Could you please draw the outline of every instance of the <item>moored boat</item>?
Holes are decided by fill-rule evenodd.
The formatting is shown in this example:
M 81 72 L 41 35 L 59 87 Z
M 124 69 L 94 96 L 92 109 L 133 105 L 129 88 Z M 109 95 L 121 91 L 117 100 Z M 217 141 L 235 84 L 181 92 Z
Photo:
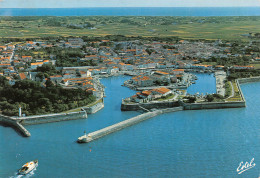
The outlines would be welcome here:
M 18 170 L 18 174 L 25 175 L 32 171 L 34 169 L 38 166 L 38 160 L 35 160 L 28 162 L 22 166 L 23 167 Z

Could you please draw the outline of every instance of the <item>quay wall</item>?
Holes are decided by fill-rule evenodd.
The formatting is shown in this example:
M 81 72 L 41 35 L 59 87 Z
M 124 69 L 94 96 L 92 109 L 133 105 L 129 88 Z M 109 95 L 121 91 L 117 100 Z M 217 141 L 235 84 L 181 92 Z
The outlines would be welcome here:
M 242 101 L 246 102 L 245 98 L 244 97 L 243 93 L 240 87 L 240 82 L 241 81 L 237 80 L 235 81 L 239 91 L 239 93 L 242 99 Z
M 29 137 L 31 136 L 30 132 L 26 130 L 23 126 L 24 125 L 22 125 L 18 122 L 16 122 L 17 126 L 17 127 L 24 136 Z
M 83 119 L 87 118 L 87 113 L 85 111 L 81 111 L 79 112 L 63 113 L 57 114 L 39 115 L 35 116 L 21 117 L 17 118 L 21 124 L 26 125 L 40 124 L 47 123 L 55 122 L 66 121 L 70 120 Z
M 12 127 L 19 132 L 24 136 L 27 137 L 31 136 L 30 132 L 25 129 L 17 120 L 11 117 L 6 116 L 2 115 L 0 115 L 0 123 L 4 125 L 10 126 Z
M 88 142 L 102 137 L 109 134 L 120 130 L 130 126 L 134 125 L 138 123 L 156 116 L 160 114 L 165 113 L 184 110 L 183 109 L 182 107 L 177 107 L 175 108 L 169 108 L 161 110 L 157 110 L 152 112 L 148 112 L 134 117 L 124 121 L 118 123 L 107 127 L 102 129 L 88 134 Z
M 123 111 L 134 111 L 142 109 L 140 107 L 140 106 L 144 108 L 149 110 L 150 109 L 160 109 L 176 107 L 180 106 L 179 102 L 177 101 L 160 102 L 146 103 L 140 103 L 132 104 L 124 103 L 122 100 L 121 109 Z
M 213 102 L 207 103 L 209 102 L 205 103 L 190 103 L 192 104 L 183 103 L 184 110 L 193 110 L 210 109 L 216 109 L 233 108 L 239 108 L 244 107 L 246 106 L 245 101 L 238 101 L 236 102 Z
M 237 79 L 240 84 L 252 82 L 260 82 L 260 77 L 251 77 L 249 78 L 243 78 Z
M 90 107 L 83 107 L 83 108 L 87 113 L 88 114 L 93 114 L 97 112 L 103 108 L 104 108 L 104 104 L 105 103 L 101 102 L 99 103 L 98 103 Z

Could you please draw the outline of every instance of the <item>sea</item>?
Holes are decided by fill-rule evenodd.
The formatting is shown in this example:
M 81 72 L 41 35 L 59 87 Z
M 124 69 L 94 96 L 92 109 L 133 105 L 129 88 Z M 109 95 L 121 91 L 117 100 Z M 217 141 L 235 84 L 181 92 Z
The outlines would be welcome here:
M 258 178 L 260 171 L 260 129 L 260 108 L 260 82 L 241 85 L 246 101 L 246 108 L 224 109 L 194 110 L 163 114 L 86 144 L 80 144 L 76 143 L 77 138 L 83 134 L 84 130 L 88 133 L 135 116 L 141 113 L 136 111 L 120 112 L 121 99 L 135 94 L 136 92 L 120 85 L 131 77 L 125 76 L 100 79 L 105 87 L 105 107 L 95 114 L 89 115 L 87 119 L 26 126 L 31 134 L 28 138 L 23 137 L 11 128 L 0 126 L 0 178 L 18 177 L 17 170 L 27 161 L 39 159 L 39 167 L 26 177 L 49 178 L 148 178 L 186 178 L 209 177 L 213 178 L 228 177 Z M 197 82 L 188 88 L 188 93 L 216 93 L 214 74 L 197 74 L 198 78 Z M 252 162 L 255 166 L 238 175 L 237 169 L 241 163 Z
M 104 8 L 95 7 L 91 8 L 0 8 L 0 16 L 260 16 L 260 7 L 106 7 Z

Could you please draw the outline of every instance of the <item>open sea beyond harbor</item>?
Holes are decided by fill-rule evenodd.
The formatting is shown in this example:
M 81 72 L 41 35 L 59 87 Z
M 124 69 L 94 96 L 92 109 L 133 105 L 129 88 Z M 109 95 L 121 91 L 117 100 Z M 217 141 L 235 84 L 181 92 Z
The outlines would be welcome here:
M 140 112 L 120 112 L 121 99 L 132 95 L 136 92 L 120 85 L 130 77 L 124 76 L 119 77 L 105 78 L 100 81 L 106 86 L 105 108 L 95 114 L 89 115 L 88 119 L 27 126 L 25 126 L 33 136 L 26 138 L 21 136 L 11 128 L 0 126 L 0 178 L 17 177 L 16 172 L 24 163 L 35 159 L 39 159 L 39 165 L 35 171 L 26 177 L 46 178 L 109 177 L 130 177 L 208 177 L 246 177 L 255 178 L 259 177 L 260 153 L 260 136 L 259 131 L 260 119 L 260 83 L 251 83 L 241 85 L 247 104 L 247 108 L 229 109 L 182 111 L 158 116 L 86 144 L 80 144 L 76 143 L 77 138 L 82 135 L 85 129 L 88 133 L 140 114 Z M 188 89 L 188 93 L 215 93 L 215 79 L 213 75 L 205 74 L 197 74 L 198 78 L 197 82 Z M 256 166 L 239 175 L 236 170 L 241 161 L 250 162 L 253 158 Z
M 91 8 L 0 8 L 0 16 L 260 16 L 260 7 L 102 7 L 104 8 L 98 7 L 93 7 Z

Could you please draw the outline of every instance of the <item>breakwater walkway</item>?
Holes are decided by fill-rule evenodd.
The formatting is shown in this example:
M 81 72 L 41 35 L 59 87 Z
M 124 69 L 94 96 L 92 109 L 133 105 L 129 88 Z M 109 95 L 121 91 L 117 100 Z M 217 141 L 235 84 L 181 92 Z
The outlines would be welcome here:
M 42 124 L 47 123 L 64 121 L 80 119 L 85 119 L 87 118 L 87 114 L 86 111 L 81 111 L 79 112 L 64 113 L 54 114 L 42 115 L 23 117 L 10 117 L 2 115 L 0 115 L 0 123 L 3 125 L 11 126 L 12 127 L 24 136 L 26 137 L 30 137 L 31 136 L 30 132 L 22 125 L 27 125 Z
M 85 141 L 83 142 L 90 142 L 96 139 L 103 137 L 107 135 L 125 128 L 130 126 L 134 125 L 143 121 L 164 113 L 180 111 L 183 110 L 183 107 L 176 107 L 172 108 L 169 108 L 157 110 L 150 112 L 145 113 L 134 117 L 121 122 L 115 124 L 99 130 L 88 134 L 84 136 L 80 137 L 80 139 L 84 139 Z
M 31 135 L 29 131 L 24 128 L 22 124 L 20 124 L 20 123 L 17 119 L 10 117 L 2 115 L 0 115 L 0 123 L 4 125 L 10 126 L 12 127 L 24 136 L 26 137 L 30 137 Z

